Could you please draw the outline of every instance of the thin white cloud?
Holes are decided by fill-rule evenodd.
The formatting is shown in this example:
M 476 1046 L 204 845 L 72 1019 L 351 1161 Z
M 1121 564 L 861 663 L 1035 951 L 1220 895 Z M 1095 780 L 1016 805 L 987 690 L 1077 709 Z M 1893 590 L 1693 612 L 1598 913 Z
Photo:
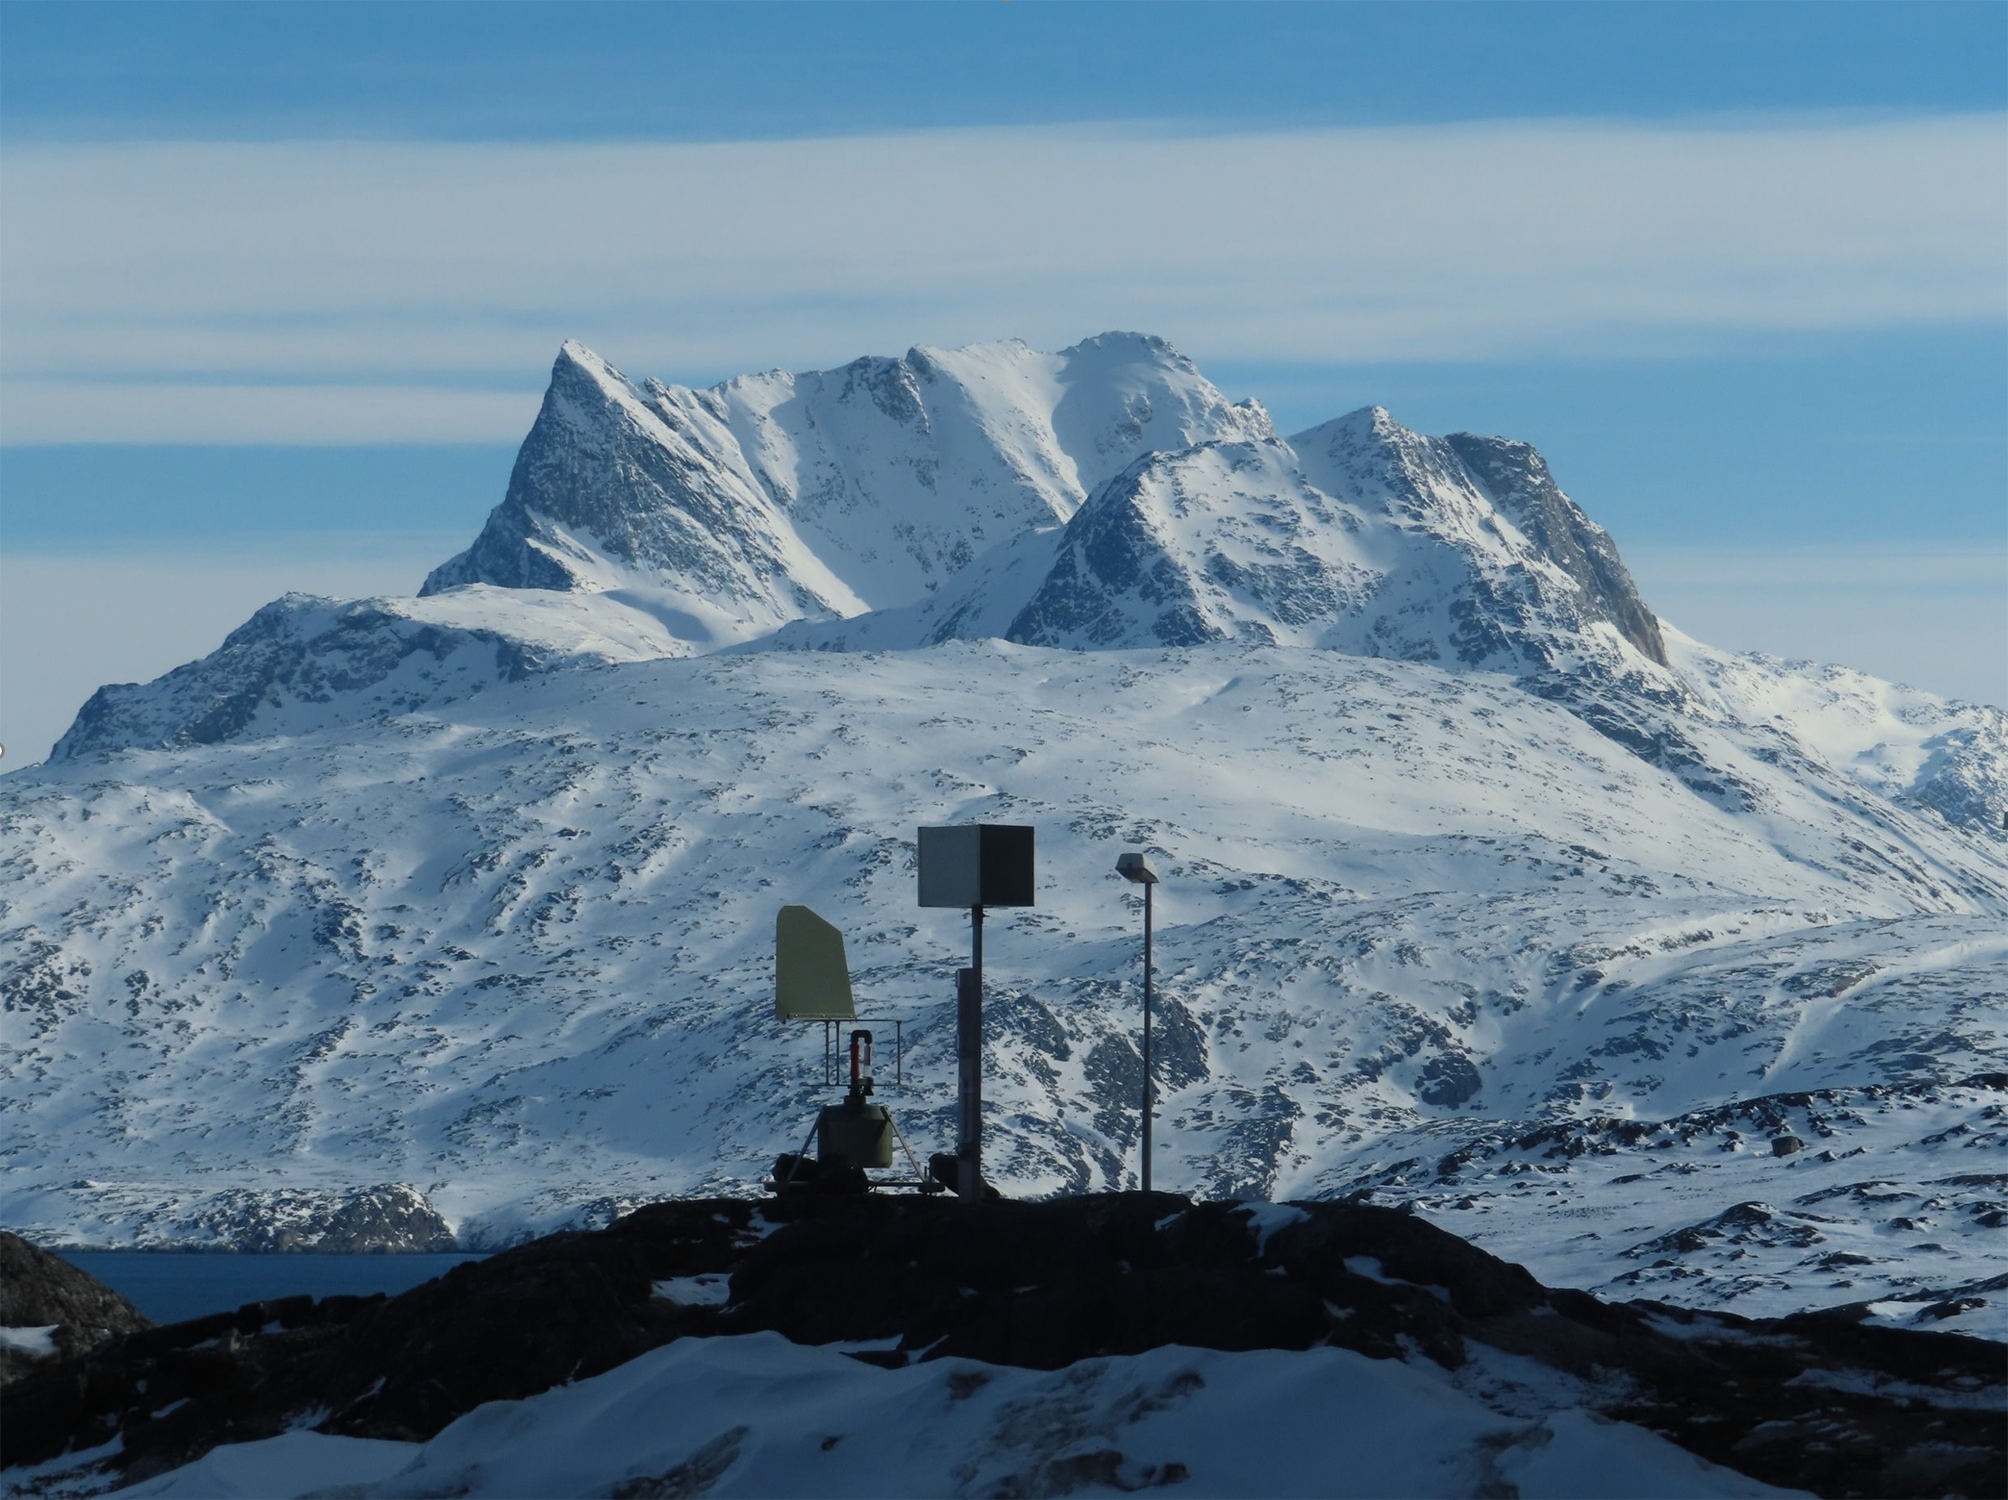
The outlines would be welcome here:
M 714 377 L 754 366 L 831 364 L 866 350 L 1014 335 L 1051 347 L 1112 325 L 1160 330 L 1203 360 L 1362 361 L 1624 351 L 1698 330 L 1862 328 L 1998 320 L 2008 311 L 2008 135 L 2001 115 L 1752 127 L 1523 122 L 1199 136 L 1088 127 L 938 131 L 875 138 L 715 144 L 294 143 L 23 145 L 6 150 L 0 245 L 0 360 L 9 381 L 47 383 L 39 398 L 15 388 L 1 411 L 6 441 L 110 441 L 157 426 L 168 399 L 129 390 L 165 376 L 231 388 L 270 378 L 382 387 L 424 382 L 368 417 L 370 398 L 354 397 L 335 429 L 465 436 L 479 406 L 451 385 L 533 380 L 562 336 L 579 336 L 636 370 Z M 208 428 L 258 442 L 316 429 L 286 397 L 269 406 L 222 395 Z
M 538 391 L 494 392 L 420 386 L 334 385 L 221 385 L 190 383 L 0 380 L 0 442 L 17 443 L 235 444 L 250 441 L 287 445 L 506 443 L 519 441 L 537 415 Z

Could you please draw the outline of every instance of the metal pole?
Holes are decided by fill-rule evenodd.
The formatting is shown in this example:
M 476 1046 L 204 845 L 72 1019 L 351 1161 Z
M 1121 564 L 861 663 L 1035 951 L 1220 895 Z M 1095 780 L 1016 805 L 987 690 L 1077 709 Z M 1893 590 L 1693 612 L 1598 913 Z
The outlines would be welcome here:
M 1143 1014 L 1143 1052 L 1144 1090 L 1141 1145 L 1142 1154 L 1141 1187 L 1146 1194 L 1152 1190 L 1152 1122 L 1154 1111 L 1154 1083 L 1152 1072 L 1151 1024 L 1152 1020 L 1153 968 L 1152 939 L 1154 883 L 1145 884 L 1145 968 Z
M 965 1202 L 976 1202 L 981 1190 L 981 1087 L 983 907 L 975 904 L 971 907 L 972 931 L 972 964 L 958 996 L 958 1049 L 961 1134 L 958 1155 L 957 1193 Z

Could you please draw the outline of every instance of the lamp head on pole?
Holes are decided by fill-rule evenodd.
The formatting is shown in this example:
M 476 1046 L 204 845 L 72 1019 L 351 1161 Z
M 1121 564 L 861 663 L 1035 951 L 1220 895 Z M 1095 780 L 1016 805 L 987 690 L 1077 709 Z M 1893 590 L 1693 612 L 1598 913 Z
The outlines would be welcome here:
M 1120 855 L 1117 864 L 1118 873 L 1131 882 L 1154 886 L 1159 880 L 1159 874 L 1145 853 L 1131 850 Z

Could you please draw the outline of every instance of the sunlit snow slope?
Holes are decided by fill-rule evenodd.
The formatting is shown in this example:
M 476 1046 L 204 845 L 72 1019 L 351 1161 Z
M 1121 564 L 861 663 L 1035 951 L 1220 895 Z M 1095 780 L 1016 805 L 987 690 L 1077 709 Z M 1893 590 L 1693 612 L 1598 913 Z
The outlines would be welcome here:
M 1373 408 L 1282 442 L 1159 341 L 1112 334 L 1051 357 L 1006 344 L 690 391 L 631 382 L 569 345 L 503 506 L 418 600 L 273 604 L 213 656 L 149 685 L 101 691 L 46 767 L 0 781 L 7 1119 L 0 1219 L 48 1241 L 236 1240 L 300 1195 L 409 1183 L 475 1245 L 675 1192 L 751 1190 L 822 1099 L 820 1035 L 777 1027 L 768 1002 L 773 912 L 804 901 L 843 926 L 868 1009 L 906 1022 L 910 1089 L 891 1098 L 917 1149 L 948 1145 L 953 1078 L 949 995 L 967 924 L 913 904 L 915 826 L 983 818 L 1038 826 L 1040 905 L 990 924 L 989 1166 L 1010 1192 L 1059 1192 L 1134 1178 L 1139 912 L 1112 867 L 1121 848 L 1150 847 L 1160 863 L 1157 1183 L 1208 1195 L 1395 1194 L 1556 1280 L 1757 1311 L 1882 1298 L 1880 1316 L 1905 1320 L 2004 1270 L 2008 950 L 2008 716 L 1830 672 L 1711 652 L 1652 617 L 1609 542 L 1521 443 L 1413 435 Z M 1991 1291 L 1938 1319 L 1989 1319 Z

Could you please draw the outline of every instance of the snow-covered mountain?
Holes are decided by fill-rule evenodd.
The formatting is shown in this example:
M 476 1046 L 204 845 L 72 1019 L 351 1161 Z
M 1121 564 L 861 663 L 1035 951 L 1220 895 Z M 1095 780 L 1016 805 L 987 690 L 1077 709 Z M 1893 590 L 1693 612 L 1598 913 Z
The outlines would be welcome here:
M 1464 434 L 1440 440 L 1407 432 L 1381 408 L 1368 408 L 1283 442 L 1270 437 L 1210 441 L 1147 453 L 1108 480 L 1064 525 L 1020 532 L 954 584 L 902 609 L 788 627 L 775 638 L 782 645 L 907 647 L 984 636 L 1073 649 L 1116 649 L 1234 641 L 1319 647 L 1363 655 L 1520 672 L 1597 667 L 1605 675 L 1644 675 L 1663 692 L 1680 690 L 1676 680 L 1641 670 L 1668 665 L 1662 638 L 1608 537 L 1556 486 L 1538 455 L 1525 445 Z
M 1159 340 L 1109 334 L 1053 356 L 1008 343 L 691 390 L 633 381 L 569 344 L 501 506 L 417 599 L 273 604 L 210 656 L 147 686 L 101 689 L 45 767 L 0 781 L 7 1117 L 0 1217 L 42 1240 L 166 1242 L 254 1233 L 262 1194 L 320 1192 L 327 1211 L 403 1182 L 476 1244 L 672 1192 L 750 1190 L 822 1096 L 819 1044 L 770 1020 L 773 910 L 804 901 L 843 926 L 870 1010 L 905 1021 L 912 1085 L 894 1100 L 910 1140 L 945 1144 L 953 1095 L 949 985 L 966 937 L 953 916 L 913 906 L 913 827 L 981 818 L 1038 825 L 1041 905 L 994 921 L 988 1106 L 993 1173 L 1014 1192 L 1120 1185 L 1135 1173 L 1138 922 L 1113 856 L 1149 846 L 1161 862 L 1158 1183 L 1216 1196 L 1396 1195 L 1555 1279 L 1761 1312 L 1878 1298 L 1903 1319 L 2002 1273 L 2008 1202 L 1996 1169 L 2008 1072 L 2008 715 L 1830 671 L 1710 651 L 1652 615 L 1607 536 L 1558 487 L 1533 449 L 1498 438 L 1416 436 L 1373 407 L 1283 441 Z
M 588 589 L 635 586 L 658 591 L 687 610 L 686 638 L 703 647 L 765 633 L 787 620 L 901 605 L 940 589 L 989 546 L 1068 519 L 1101 484 L 1139 455 L 1208 441 L 1272 436 L 1267 415 L 1254 405 L 1234 406 L 1161 339 L 1110 333 L 1050 356 L 1014 342 L 949 351 L 916 348 L 899 360 L 864 358 L 838 371 L 741 377 L 702 392 L 650 380 L 638 385 L 577 343 L 563 346 L 540 414 L 519 456 L 506 497 L 473 546 L 426 579 L 425 595 L 480 581 L 513 588 Z

